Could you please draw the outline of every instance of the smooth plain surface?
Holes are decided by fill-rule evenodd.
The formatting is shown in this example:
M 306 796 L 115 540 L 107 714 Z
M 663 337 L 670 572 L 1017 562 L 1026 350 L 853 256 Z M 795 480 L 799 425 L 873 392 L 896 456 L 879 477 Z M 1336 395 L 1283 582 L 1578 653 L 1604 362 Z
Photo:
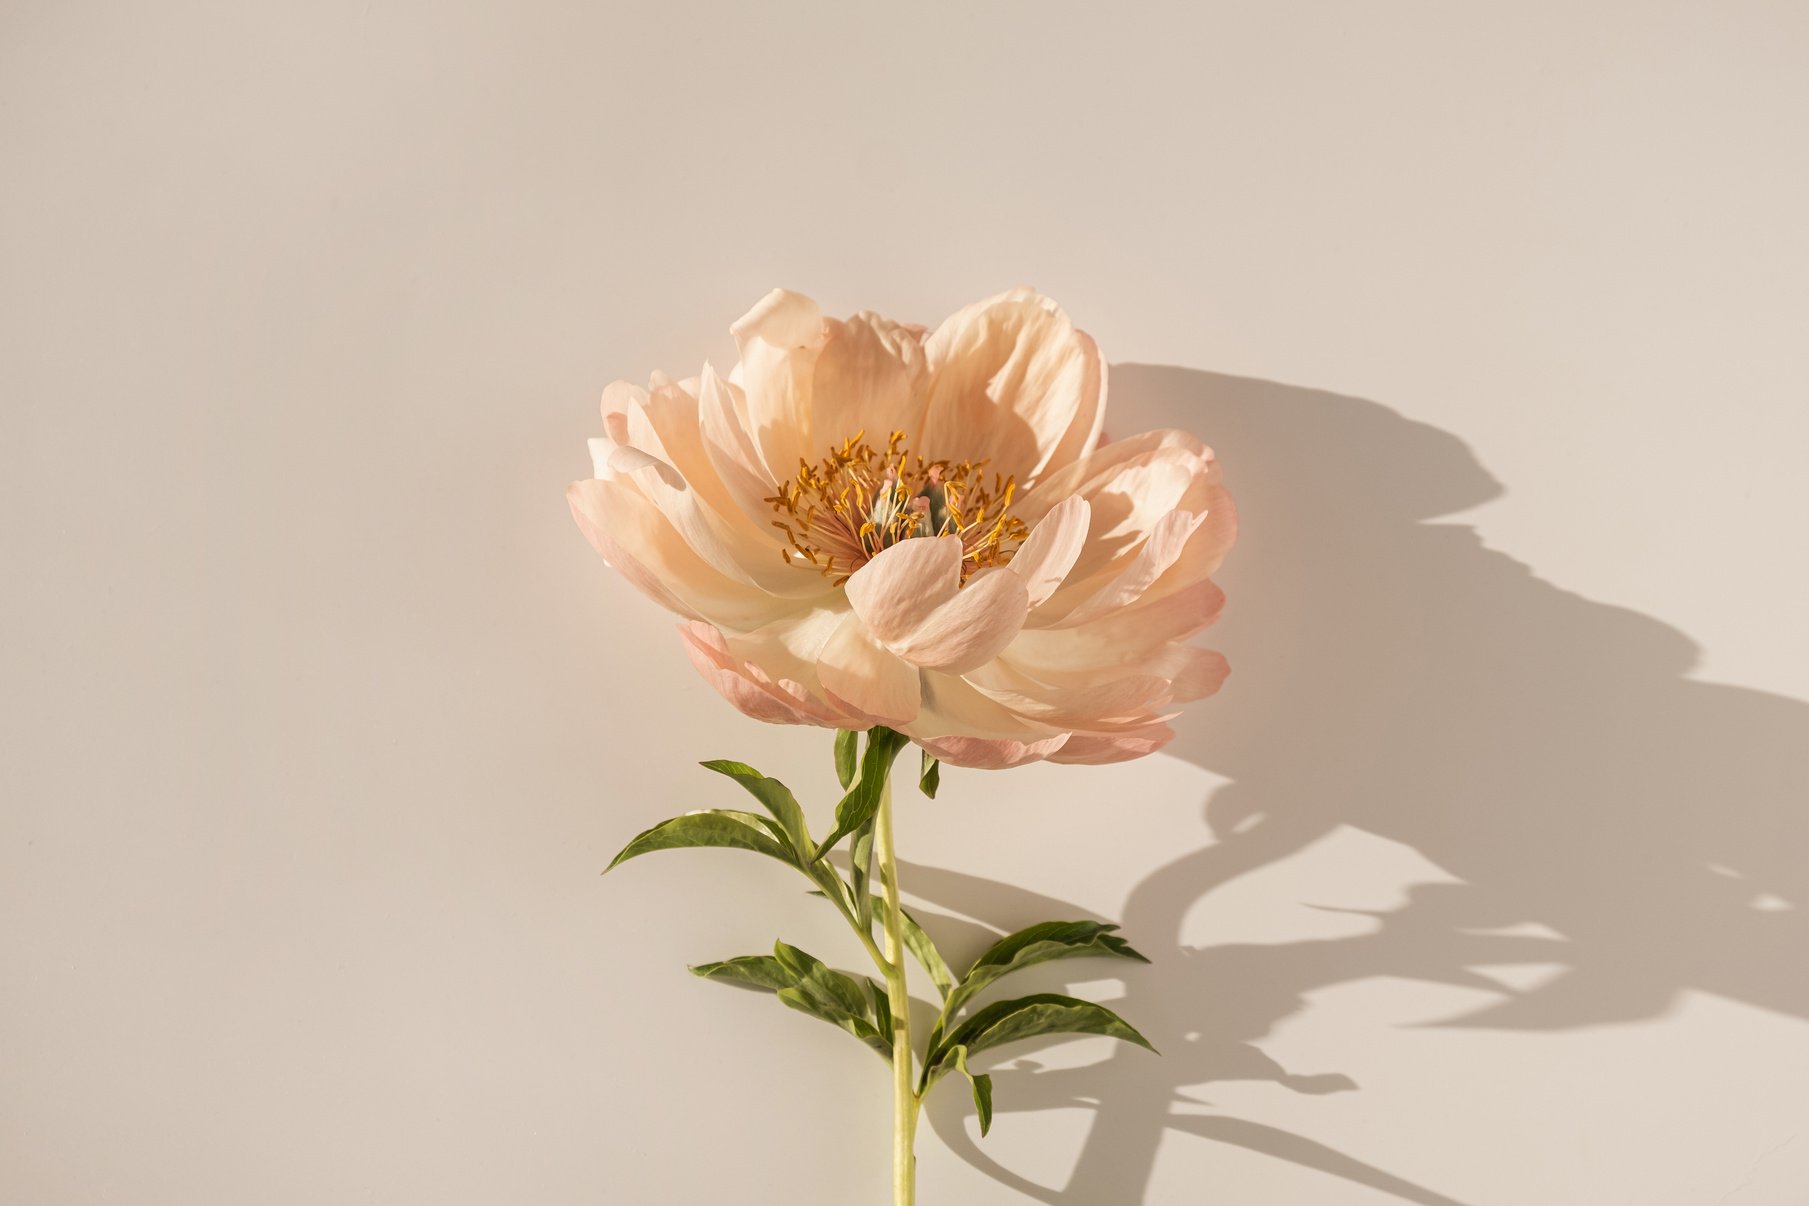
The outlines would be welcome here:
M 903 804 L 899 840 L 922 911 L 955 952 L 1047 915 L 1117 918 L 1152 966 L 1062 964 L 1041 980 L 1118 1002 L 1166 1054 L 1085 1043 L 1002 1052 L 994 1132 L 983 1142 L 958 1090 L 935 1106 L 920 1145 L 923 1205 L 1032 1201 L 1071 1206 L 1800 1206 L 1809 1200 L 1809 638 L 1803 625 L 1809 504 L 1809 9 L 1794 3 L 971 5 L 11 3 L 0 9 L 0 433 L 6 751 L 0 781 L 0 1199 L 53 1206 L 381 1203 L 874 1203 L 884 1199 L 888 1093 L 880 1061 L 826 1026 L 687 976 L 682 965 L 793 941 L 850 967 L 860 953 L 776 865 L 725 852 L 653 857 L 598 878 L 614 849 L 655 818 L 737 798 L 695 760 L 742 757 L 794 783 L 823 818 L 832 785 L 827 733 L 756 727 L 693 678 L 667 620 L 595 559 L 564 513 L 607 380 L 728 360 L 727 323 L 774 284 L 924 322 L 1019 282 L 1057 296 L 1114 361 L 1112 431 L 1181 423 L 1217 445 L 1246 520 L 1217 637 L 1235 672 L 1166 755 L 1118 768 L 947 774 L 942 799 Z

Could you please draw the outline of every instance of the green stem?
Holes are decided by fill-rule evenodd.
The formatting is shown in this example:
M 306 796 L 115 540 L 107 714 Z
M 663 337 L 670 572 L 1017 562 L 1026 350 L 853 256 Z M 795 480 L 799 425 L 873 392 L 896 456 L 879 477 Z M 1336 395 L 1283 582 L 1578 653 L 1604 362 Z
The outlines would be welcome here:
M 894 1045 L 892 1064 L 894 1095 L 893 1206 L 913 1206 L 915 1198 L 914 1136 L 921 1100 L 913 1090 L 913 1059 L 897 865 L 892 829 L 891 787 L 889 775 L 882 791 L 875 823 L 875 842 L 884 894 L 885 971 L 892 1013 Z

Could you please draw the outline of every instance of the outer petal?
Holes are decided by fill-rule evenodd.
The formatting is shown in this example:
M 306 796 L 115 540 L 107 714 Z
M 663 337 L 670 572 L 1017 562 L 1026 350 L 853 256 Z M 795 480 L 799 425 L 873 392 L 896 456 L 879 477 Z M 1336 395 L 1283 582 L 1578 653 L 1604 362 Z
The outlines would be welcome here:
M 771 505 L 764 500 L 775 494 L 775 480 L 767 470 L 743 419 L 745 397 L 738 388 L 723 380 L 710 365 L 705 364 L 699 383 L 699 409 L 700 429 L 708 459 L 722 481 L 729 497 L 756 526 L 770 523 L 774 516 Z
M 1035 721 L 1012 711 L 986 695 L 960 676 L 925 671 L 921 676 L 922 708 L 918 717 L 906 731 L 915 739 L 936 739 L 955 736 L 971 736 L 1008 739 L 1028 743 L 1059 735 L 1063 731 L 1060 727 Z
M 1035 676 L 1057 681 L 1063 673 L 1095 675 L 1110 669 L 1140 665 L 1155 650 L 1190 637 L 1215 621 L 1225 605 L 1223 591 L 1206 579 L 1155 600 L 1141 602 L 1138 606 L 1119 610 L 1083 624 L 1056 628 L 1026 627 L 1013 642 L 1003 657 Z
M 812 697 L 806 687 L 791 679 L 775 679 L 761 667 L 738 656 L 718 628 L 693 621 L 679 627 L 694 666 L 734 707 L 757 720 L 775 723 L 819 725 L 825 727 L 847 727 L 856 721 Z
M 739 377 L 746 394 L 749 420 L 755 442 L 774 481 L 793 476 L 801 459 L 815 459 L 815 445 L 811 425 L 811 378 L 826 337 L 823 317 L 816 303 L 804 295 L 775 289 L 730 328 L 740 351 Z
M 829 703 L 844 712 L 859 717 L 866 726 L 882 724 L 894 727 L 905 727 L 919 715 L 920 703 L 919 672 L 873 640 L 866 631 L 858 616 L 850 613 L 832 633 L 819 655 L 816 669 Z
M 1134 674 L 1112 678 L 1100 677 L 1064 686 L 1037 681 L 1003 663 L 997 663 L 970 677 L 972 684 L 1006 708 L 1029 719 L 1055 727 L 1096 732 L 1114 732 L 1147 724 L 1154 716 L 1154 711 L 1172 700 L 1172 683 L 1168 677 L 1155 674 Z
M 1102 417 L 1103 365 L 1095 344 L 1074 328 L 1054 302 L 1021 288 L 965 308 L 946 320 L 926 342 L 931 372 L 928 403 L 919 449 L 928 459 L 990 459 L 998 472 L 1015 476 L 1023 489 L 1049 470 L 1060 466 L 1055 457 L 1076 455 L 1096 437 Z
M 580 528 L 605 559 L 656 601 L 687 618 L 702 618 L 729 628 L 750 629 L 761 626 L 796 605 L 724 574 L 704 561 L 651 502 L 629 481 L 592 479 L 571 484 L 567 497 Z
M 1014 740 L 959 736 L 930 739 L 916 739 L 916 743 L 935 757 L 954 766 L 990 770 L 1005 769 L 1048 758 L 1053 759 L 1070 739 L 1070 734 L 1060 733 L 1051 737 L 1028 743 Z
M 1074 764 L 1104 764 L 1131 760 L 1155 752 L 1173 738 L 1174 732 L 1165 724 L 1154 724 L 1136 732 L 1108 735 L 1073 735 L 1061 749 L 1048 755 L 1050 761 Z
M 1134 602 L 1179 558 L 1189 539 L 1205 519 L 1205 515 L 1175 510 L 1158 521 L 1129 565 L 1091 595 L 1077 603 L 1055 626 L 1078 624 L 1110 613 Z

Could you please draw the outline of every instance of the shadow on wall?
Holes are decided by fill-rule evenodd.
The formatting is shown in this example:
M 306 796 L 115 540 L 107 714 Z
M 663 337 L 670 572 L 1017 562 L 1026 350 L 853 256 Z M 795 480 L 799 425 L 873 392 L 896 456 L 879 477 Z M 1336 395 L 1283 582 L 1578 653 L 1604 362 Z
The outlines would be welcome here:
M 1308 1094 L 1357 1088 L 1334 1070 L 1296 1076 L 1256 1045 L 1315 989 L 1381 975 L 1491 990 L 1490 1005 L 1439 1025 L 1532 1031 L 1611 1025 L 1659 1016 L 1691 989 L 1809 1018 L 1809 859 L 1804 810 L 1809 704 L 1688 678 L 1698 647 L 1659 620 L 1571 595 L 1481 542 L 1470 526 L 1435 521 L 1504 492 L 1457 438 L 1361 399 L 1176 368 L 1127 365 L 1112 371 L 1113 412 L 1123 432 L 1172 425 L 1201 433 L 1221 450 L 1242 517 L 1242 541 L 1221 577 L 1231 600 L 1221 636 L 1235 669 L 1223 701 L 1194 706 L 1167 752 L 1230 779 L 1206 801 L 1201 847 L 1152 872 L 1132 892 L 1118 921 L 1155 964 L 1129 973 L 1123 1011 L 1164 1046 L 1160 1061 L 1132 1051 L 1080 1071 L 1000 1071 L 997 1096 L 1002 1111 L 1097 1107 L 1083 1154 L 1067 1185 L 1052 1190 L 1001 1167 L 968 1138 L 959 1094 L 931 1104 L 931 1123 L 950 1148 L 1003 1183 L 1047 1203 L 1142 1202 L 1164 1132 L 1193 1134 L 1320 1170 L 1423 1204 L 1452 1200 L 1297 1135 L 1179 1103 L 1213 1081 L 1265 1079 Z M 1285 857 L 1344 825 L 1409 845 L 1463 882 L 1419 888 L 1371 934 L 1277 945 L 1186 948 L 1180 940 L 1183 917 L 1216 887 Z M 924 899 L 1006 928 L 1026 917 L 1087 916 L 1086 910 L 957 873 L 913 866 L 905 878 Z M 1509 963 L 1561 964 L 1563 975 L 1519 993 L 1470 969 Z

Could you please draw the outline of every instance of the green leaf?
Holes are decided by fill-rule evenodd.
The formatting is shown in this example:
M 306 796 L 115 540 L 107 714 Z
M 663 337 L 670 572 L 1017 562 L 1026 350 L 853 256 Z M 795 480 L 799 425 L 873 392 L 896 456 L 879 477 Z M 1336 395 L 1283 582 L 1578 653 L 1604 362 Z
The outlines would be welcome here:
M 946 1001 L 954 987 L 953 975 L 931 938 L 910 913 L 901 908 L 901 928 L 903 941 L 907 949 L 913 954 L 929 976 L 942 998 Z
M 940 762 L 926 750 L 922 756 L 919 787 L 923 794 L 933 799 L 939 787 Z
M 711 810 L 670 818 L 636 836 L 618 853 L 605 870 L 610 870 L 629 859 L 658 850 L 698 847 L 724 847 L 746 849 L 767 855 L 793 866 L 798 865 L 798 860 L 766 827 L 766 818 L 743 812 L 728 810 Z
M 1031 966 L 1060 959 L 1089 956 L 1116 956 L 1144 962 L 1148 960 L 1115 935 L 1116 925 L 1086 921 L 1053 921 L 1033 925 L 1001 939 L 979 957 L 948 1000 L 944 1015 L 951 1016 L 965 1003 L 991 984 L 1007 975 Z
M 876 898 L 871 891 L 874 832 L 870 821 L 856 830 L 851 849 L 850 879 L 853 897 L 856 904 L 856 921 L 862 930 L 871 933 Z
M 773 992 L 793 984 L 793 979 L 775 957 L 768 955 L 748 955 L 723 961 L 691 966 L 689 970 L 698 977 Z
M 895 1039 L 894 1021 L 892 1013 L 889 993 L 885 985 L 867 976 L 866 982 L 870 991 L 872 1014 L 876 1029 L 889 1050 Z
M 824 1008 L 851 1016 L 865 1016 L 869 1002 L 860 984 L 851 977 L 829 968 L 809 953 L 781 941 L 775 944 L 774 953 L 776 960 L 791 978 L 792 985 Z
M 872 1000 L 862 981 L 828 968 L 819 960 L 798 948 L 779 941 L 774 948 L 775 960 L 792 979 L 791 985 L 778 991 L 778 998 L 789 1006 L 838 1026 L 890 1059 L 891 1043 L 868 1018 Z
M 816 849 L 814 859 L 819 860 L 842 839 L 868 822 L 878 810 L 881 794 L 897 754 L 908 741 L 903 735 L 883 726 L 876 726 L 868 732 L 866 751 L 862 761 L 858 780 L 847 792 L 836 810 L 836 828 Z
M 966 1061 L 968 1047 L 959 1046 L 953 1049 L 952 1055 L 955 1065 L 970 1082 L 982 1137 L 988 1133 L 993 1115 L 992 1092 L 992 1077 L 988 1074 L 974 1074 L 968 1069 Z
M 1053 1034 L 1092 1034 L 1118 1038 L 1154 1051 L 1153 1046 L 1137 1031 L 1106 1006 L 1058 994 L 1039 994 L 998 1002 L 981 1009 L 959 1026 L 931 1053 L 926 1074 L 946 1070 L 954 1050 L 964 1046 L 968 1056 L 1012 1042 Z
M 751 955 L 690 967 L 693 974 L 703 978 L 773 993 L 785 1005 L 830 1023 L 851 1034 L 890 1060 L 892 1051 L 891 1016 L 883 988 L 826 967 L 809 953 L 780 942 L 772 955 Z M 883 1016 L 884 1026 L 875 1024 Z
M 822 1002 L 797 986 L 779 989 L 776 995 L 780 1001 L 789 1007 L 833 1024 L 857 1038 L 890 1061 L 892 1051 L 890 1042 L 883 1039 L 873 1024 L 864 1018 L 844 1013 Z
M 804 813 L 791 791 L 782 782 L 768 777 L 744 763 L 728 760 L 713 760 L 700 763 L 705 768 L 726 776 L 739 783 L 762 804 L 782 828 L 783 834 L 802 855 L 808 855 L 812 848 Z
M 837 730 L 834 742 L 834 755 L 837 777 L 842 788 L 846 790 L 854 780 L 857 764 L 859 733 L 848 730 Z

